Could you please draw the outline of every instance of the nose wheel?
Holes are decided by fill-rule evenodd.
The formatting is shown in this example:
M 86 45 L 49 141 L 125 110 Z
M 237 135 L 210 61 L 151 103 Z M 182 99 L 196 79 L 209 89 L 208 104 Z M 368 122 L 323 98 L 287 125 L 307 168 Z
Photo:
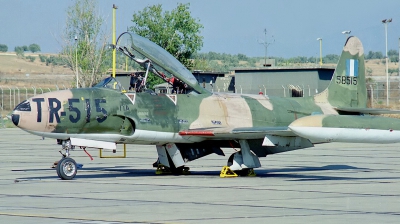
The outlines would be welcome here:
M 58 163 L 56 167 L 56 169 L 58 177 L 59 177 L 64 180 L 71 180 L 76 176 L 77 172 L 77 166 L 76 162 L 72 158 L 66 157 L 64 158 L 62 158 Z
M 76 176 L 77 172 L 77 165 L 74 159 L 70 158 L 70 152 L 71 148 L 73 151 L 74 147 L 74 146 L 71 145 L 71 141 L 69 140 L 60 140 L 58 143 L 62 145 L 62 149 L 59 151 L 62 155 L 62 159 L 60 160 L 54 164 L 56 169 L 57 175 L 63 180 L 71 180 Z M 62 152 L 65 151 L 65 153 Z

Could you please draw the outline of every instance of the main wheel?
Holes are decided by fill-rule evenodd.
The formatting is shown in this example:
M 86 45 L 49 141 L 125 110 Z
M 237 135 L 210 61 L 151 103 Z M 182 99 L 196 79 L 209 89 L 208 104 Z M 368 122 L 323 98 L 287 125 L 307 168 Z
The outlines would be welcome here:
M 56 169 L 57 170 L 57 174 L 61 179 L 66 180 L 71 180 L 76 176 L 77 172 L 77 166 L 75 160 L 74 160 L 71 158 L 67 157 L 62 159 L 58 162 Z

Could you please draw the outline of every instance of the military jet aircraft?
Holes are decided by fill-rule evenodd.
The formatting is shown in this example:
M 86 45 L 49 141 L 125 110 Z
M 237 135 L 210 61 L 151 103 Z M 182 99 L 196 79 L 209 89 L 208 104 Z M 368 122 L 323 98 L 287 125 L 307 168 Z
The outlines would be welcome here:
M 365 79 L 364 51 L 360 40 L 355 37 L 348 37 L 330 84 L 326 90 L 314 96 L 297 98 L 287 98 L 248 94 L 212 93 L 201 87 L 191 72 L 165 50 L 147 39 L 133 33 L 125 32 L 119 36 L 115 48 L 129 57 L 145 69 L 144 85 L 150 73 L 170 82 L 174 78 L 179 79 L 185 84 L 183 89 L 175 94 L 157 94 L 147 91 L 131 92 L 123 90 L 117 80 L 110 76 L 93 87 L 58 91 L 37 95 L 19 104 L 12 113 L 12 120 L 15 125 L 30 133 L 44 137 L 57 139 L 62 146 L 63 157 L 58 163 L 56 168 L 59 178 L 68 180 L 73 179 L 77 172 L 77 164 L 70 156 L 70 150 L 74 148 L 94 148 L 115 150 L 117 144 L 134 144 L 155 145 L 158 155 L 158 160 L 156 164 L 168 171 L 179 172 L 187 171 L 186 163 L 213 153 L 224 155 L 220 147 L 233 147 L 241 149 L 229 156 L 227 164 L 221 172 L 221 176 L 252 175 L 253 169 L 261 166 L 259 158 L 269 155 L 294 150 L 313 147 L 313 142 L 330 142 L 334 141 L 387 143 L 400 141 L 400 123 L 397 119 L 359 115 L 388 112 L 367 108 L 367 95 Z

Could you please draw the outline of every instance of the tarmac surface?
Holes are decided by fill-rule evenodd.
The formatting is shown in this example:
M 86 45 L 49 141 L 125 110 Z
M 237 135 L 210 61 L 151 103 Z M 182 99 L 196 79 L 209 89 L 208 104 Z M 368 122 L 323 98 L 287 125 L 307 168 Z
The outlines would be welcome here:
M 97 149 L 88 149 L 94 158 L 92 162 L 83 151 L 76 149 L 70 156 L 83 165 L 74 180 L 64 181 L 58 178 L 55 170 L 50 168 L 53 162 L 62 158 L 58 152 L 61 148 L 54 139 L 44 139 L 14 128 L 0 130 L 0 223 L 162 223 L 335 223 L 400 223 L 400 144 L 377 145 L 367 144 L 348 144 L 336 143 L 317 145 L 313 148 L 294 151 L 261 158 L 262 168 L 256 169 L 257 177 L 219 178 L 219 172 L 234 149 L 224 149 L 226 157 L 211 155 L 188 164 L 193 174 L 186 176 L 172 176 L 156 175 L 152 164 L 158 157 L 154 146 L 129 145 L 126 159 L 99 159 Z

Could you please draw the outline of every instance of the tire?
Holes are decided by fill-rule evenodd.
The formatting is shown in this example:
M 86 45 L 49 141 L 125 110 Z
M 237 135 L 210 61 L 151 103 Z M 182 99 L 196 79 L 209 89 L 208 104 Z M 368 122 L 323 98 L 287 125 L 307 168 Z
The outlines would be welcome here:
M 56 168 L 57 174 L 61 179 L 66 180 L 71 180 L 76 176 L 77 172 L 77 166 L 75 160 L 72 159 L 72 158 L 66 157 L 68 158 L 64 158 L 59 161 Z
M 59 160 L 55 168 L 56 168 L 56 171 L 59 178 L 61 178 L 59 170 L 59 167 L 60 161 L 63 159 Z

